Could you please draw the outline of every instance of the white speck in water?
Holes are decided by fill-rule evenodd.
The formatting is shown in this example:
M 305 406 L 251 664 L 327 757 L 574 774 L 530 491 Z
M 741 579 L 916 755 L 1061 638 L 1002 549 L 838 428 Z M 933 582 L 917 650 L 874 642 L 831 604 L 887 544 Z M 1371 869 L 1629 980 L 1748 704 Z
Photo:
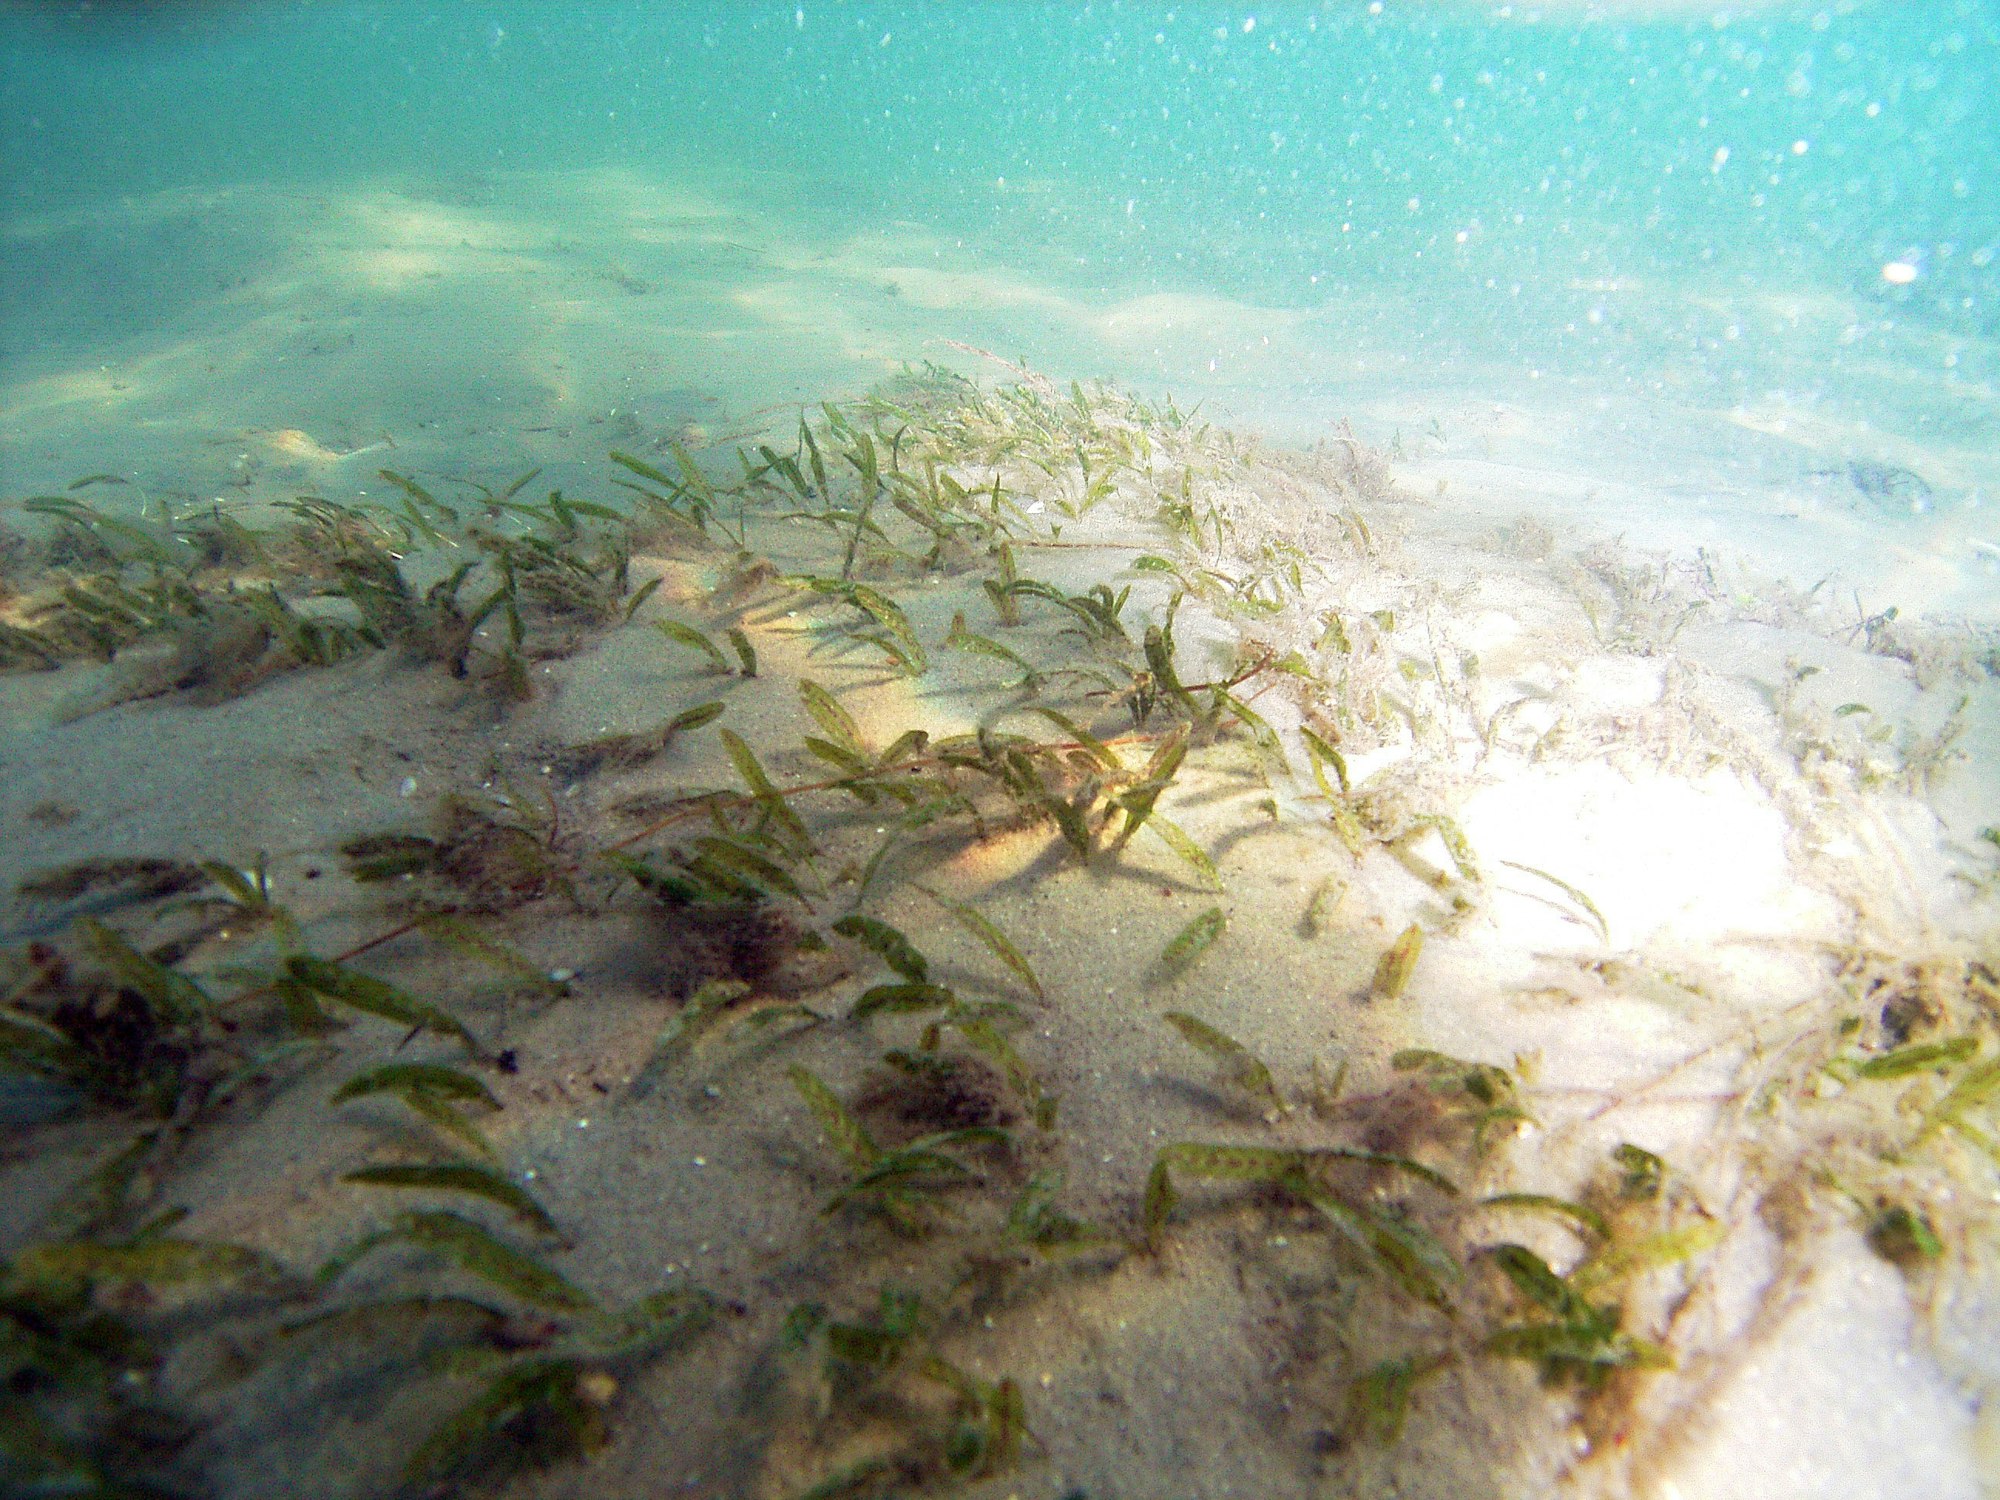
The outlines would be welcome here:
M 579 1119 L 577 1123 L 577 1128 L 582 1129 L 588 1128 L 590 1121 L 587 1119 Z
M 1917 265 L 1911 261 L 1900 259 L 1886 263 L 1881 270 L 1882 279 L 1890 285 L 1909 285 L 1918 279 L 1919 273 Z
M 577 971 L 565 968 L 559 968 L 550 971 L 548 977 L 550 981 L 558 984 L 567 983 L 577 977 Z
M 705 1167 L 707 1163 L 706 1157 L 696 1156 L 692 1158 L 692 1164 L 697 1167 Z

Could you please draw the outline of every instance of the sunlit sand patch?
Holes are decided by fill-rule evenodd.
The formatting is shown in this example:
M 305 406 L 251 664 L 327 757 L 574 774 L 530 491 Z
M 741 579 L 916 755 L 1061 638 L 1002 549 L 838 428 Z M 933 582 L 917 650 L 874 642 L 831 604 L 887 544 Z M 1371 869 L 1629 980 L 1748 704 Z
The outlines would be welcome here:
M 922 266 L 884 265 L 871 272 L 885 289 L 891 288 L 912 305 L 932 309 L 1009 307 L 1038 309 L 1054 314 L 1067 321 L 1079 321 L 1087 314 L 1079 304 L 1039 284 L 1030 281 L 983 272 L 952 272 Z
M 1666 1442 L 1656 1500 L 1749 1500 L 1806 1500 L 1817 1496 L 1864 1493 L 1894 1500 L 1992 1493 L 1980 1483 L 1971 1431 L 1975 1417 L 1941 1371 L 1907 1352 L 1913 1334 L 1905 1287 L 1896 1271 L 1851 1233 L 1834 1237 L 1793 1295 L 1778 1300 L 1777 1315 L 1750 1323 L 1729 1356 L 1705 1371 L 1704 1402 L 1695 1419 Z M 1851 1475 L 1878 1469 L 1880 1453 L 1908 1454 L 1912 1462 L 1888 1472 L 1903 1481 L 1849 1490 Z M 1950 1435 L 1917 1458 L 1909 1452 L 1903 1434 L 1912 1430 Z M 1782 1464 L 1745 1464 L 1746 1454 L 1782 1454 Z
M 475 213 L 434 202 L 411 199 L 395 193 L 369 194 L 348 202 L 345 218 L 353 225 L 365 230 L 372 238 L 400 247 L 441 247 L 486 250 L 521 247 L 527 243 L 542 243 L 549 237 L 546 227 L 536 223 L 532 229 L 485 212 Z
M 671 240 L 679 229 L 697 225 L 712 226 L 721 221 L 742 219 L 741 209 L 713 195 L 686 175 L 643 172 L 621 166 L 564 173 L 559 184 L 562 196 L 591 206 L 600 213 L 618 215 L 621 232 L 642 233 Z M 541 174 L 503 175 L 499 180 L 523 190 L 540 187 L 544 180 Z
M 353 256 L 352 267 L 365 282 L 379 290 L 394 290 L 416 281 L 443 277 L 447 267 L 445 258 L 432 251 L 403 249 L 380 249 Z
M 789 332 L 809 332 L 817 343 L 832 350 L 841 361 L 886 371 L 893 368 L 906 344 L 899 333 L 884 327 L 879 296 L 875 305 L 864 310 L 851 287 L 830 286 L 822 280 L 793 280 L 765 280 L 737 287 L 728 295 L 735 308 L 768 329 Z
M 119 368 L 108 366 L 94 369 L 80 369 L 32 381 L 7 392 L 5 405 L 10 415 L 18 416 L 30 411 L 80 404 L 110 406 L 129 399 L 136 394 L 132 383 Z
M 949 871 L 954 882 L 963 881 L 970 889 L 977 890 L 1017 876 L 1048 854 L 1048 828 L 1038 825 L 994 828 L 984 840 L 968 843 L 954 850 L 941 869 Z
M 1798 881 L 1787 852 L 1789 829 L 1775 805 L 1732 773 L 1717 772 L 1698 780 L 1663 774 L 1629 775 L 1598 763 L 1534 769 L 1473 793 L 1460 814 L 1468 838 L 1508 870 L 1499 909 L 1500 937 L 1540 947 L 1586 944 L 1591 933 L 1545 872 L 1589 894 L 1604 917 L 1610 945 L 1623 950 L 1662 944 L 1694 951 L 1746 936 L 1793 939 L 1835 936 L 1833 904 Z
M 319 283 L 345 272 L 355 284 L 378 293 L 405 293 L 414 285 L 465 276 L 526 275 L 561 268 L 548 252 L 557 239 L 546 222 L 503 207 L 472 211 L 405 197 L 394 189 L 371 189 L 341 200 L 313 222 L 305 238 Z
M 297 195 L 286 189 L 259 185 L 239 187 L 174 187 L 150 193 L 122 195 L 113 201 L 93 201 L 80 206 L 9 214 L 0 242 L 29 241 L 82 232 L 96 233 L 152 227 L 234 206 L 262 211 L 267 203 L 291 205 Z
M 385 440 L 356 448 L 336 449 L 324 444 L 302 429 L 286 428 L 267 434 L 266 441 L 273 450 L 288 457 L 319 463 L 334 463 L 349 458 L 386 449 L 394 445 Z
M 1231 340 L 1283 332 L 1302 322 L 1308 315 L 1299 311 L 1261 307 L 1236 300 L 1183 293 L 1157 293 L 1122 301 L 1094 315 L 1090 325 L 1108 344 L 1128 343 L 1136 339 L 1153 339 L 1170 332 L 1184 338 Z

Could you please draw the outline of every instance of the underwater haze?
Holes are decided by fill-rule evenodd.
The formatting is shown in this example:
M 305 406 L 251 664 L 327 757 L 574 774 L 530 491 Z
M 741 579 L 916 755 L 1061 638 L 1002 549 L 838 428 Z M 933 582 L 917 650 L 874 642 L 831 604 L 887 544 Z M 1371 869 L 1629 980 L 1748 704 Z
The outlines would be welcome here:
M 936 268 L 1006 267 L 1085 300 L 1171 295 L 1219 298 L 1303 317 L 1340 308 L 1339 348 L 1314 346 L 1288 380 L 1230 341 L 1160 355 L 1145 373 L 1178 386 L 1214 371 L 1330 401 L 1375 375 L 1435 385 L 1532 374 L 1589 393 L 1795 404 L 1865 417 L 1865 371 L 1890 361 L 1932 391 L 1898 393 L 1896 429 L 1984 418 L 1974 395 L 1993 380 L 2000 13 L 1974 0 L 1919 5 L 1369 4 L 1271 7 L 252 4 L 216 4 L 10 4 L 5 13 L 5 195 L 16 218 L 135 196 L 246 185 L 331 186 L 397 174 L 449 178 L 604 172 L 687 175 L 824 248 L 894 224 L 920 225 Z M 40 265 L 10 256 L 8 348 L 39 343 Z M 1373 365 L 1357 380 L 1341 362 L 1355 347 Z
M 1078 1500 L 1310 1497 L 1994 1500 L 2000 1472 L 2000 0 L 1332 0 L 1268 5 L 387 0 L 0 0 L 0 1203 L 0 1494 Z

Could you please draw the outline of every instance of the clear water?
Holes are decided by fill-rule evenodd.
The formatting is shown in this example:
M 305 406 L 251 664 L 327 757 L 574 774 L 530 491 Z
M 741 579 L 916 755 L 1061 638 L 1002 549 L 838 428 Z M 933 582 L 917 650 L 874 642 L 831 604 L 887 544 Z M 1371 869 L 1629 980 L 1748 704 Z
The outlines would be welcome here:
M 1800 400 L 1889 351 L 1949 404 L 1992 384 L 2000 189 L 2000 12 L 1991 4 L 1578 4 L 1346 4 L 1267 6 L 388 4 L 9 5 L 0 17 L 0 185 L 10 219 L 81 204 L 250 182 L 335 186 L 381 176 L 620 171 L 692 177 L 828 248 L 887 224 L 917 224 L 940 259 L 965 267 L 1000 266 L 1100 303 L 1165 291 L 1307 313 L 1338 307 L 1341 340 L 1395 379 L 1476 391 L 1489 369 L 1573 381 L 1588 392 L 1676 390 L 1723 401 L 1783 384 Z M 147 291 L 83 327 L 51 327 L 45 282 L 84 269 L 9 255 L 4 346 L 16 362 L 68 333 L 73 351 L 140 332 L 172 289 L 143 242 L 81 244 L 93 279 L 135 277 Z M 1316 348 L 1301 373 L 1257 372 L 1262 386 L 1327 384 L 1341 394 L 1334 351 Z M 1131 373 L 1186 386 L 1209 374 L 1194 350 Z M 1790 322 L 1768 313 L 1787 298 L 1806 305 Z M 1882 278 L 1891 262 L 1916 271 L 1902 286 Z M 1218 343 L 1219 366 L 1251 356 Z
M 1348 900 L 1368 944 L 1436 918 L 1416 1040 L 1504 1061 L 1546 1047 L 1553 1099 L 1715 1054 L 1724 1034 L 1858 931 L 1921 977 L 1933 942 L 1990 943 L 2000 728 L 1991 622 L 2000 599 L 2000 0 L 1216 5 L 428 0 L 0 1 L 0 506 L 92 476 L 91 501 L 155 518 L 313 495 L 380 499 L 385 463 L 466 496 L 532 469 L 574 497 L 608 494 L 610 448 L 665 454 L 669 437 L 727 469 L 737 441 L 791 441 L 802 405 L 848 398 L 923 360 L 1006 381 L 990 354 L 1056 380 L 1099 377 L 1292 444 L 1352 429 L 1391 454 L 1422 539 L 1471 598 L 1483 569 L 1532 575 L 1518 622 L 1506 597 L 1439 625 L 1464 663 L 1503 661 L 1562 604 L 1560 672 L 1519 646 L 1522 719 L 1555 694 L 1672 744 L 1627 782 L 1618 724 L 1571 766 L 1525 754 L 1468 798 L 1471 834 L 1547 885 L 1495 895 L 1509 922 L 1466 938 L 1380 849 Z M 273 859 L 287 896 L 330 902 L 331 847 L 511 765 L 533 779 L 540 751 L 651 723 L 687 682 L 628 630 L 513 717 L 444 702 L 443 673 L 364 676 L 301 672 L 212 708 L 175 699 L 63 722 L 71 667 L 1 681 L 0 876 L 98 854 Z M 1262 1303 L 1197 1296 L 1149 1267 L 1087 1294 L 1102 1370 L 1078 1377 L 1073 1341 L 1010 1329 L 1050 1445 L 1018 1494 L 1225 1493 L 1472 1493 L 1531 1493 L 1570 1456 L 1525 1376 L 1483 1449 L 1439 1419 L 1399 1456 L 1317 1468 L 1336 1421 L 1242 1396 Z M 576 1081 L 645 1057 L 663 1007 L 609 960 L 523 1053 L 509 1171 L 536 1161 L 589 1277 L 636 1297 L 678 1268 L 778 1283 L 743 1222 L 822 1242 L 772 1118 L 812 1135 L 776 1066 L 715 1107 L 625 1113 Z M 2000 1448 L 1993 1301 L 1927 1305 L 1949 1361 L 1913 1337 L 1906 1283 L 1850 1231 L 1798 1340 L 1753 1383 L 1718 1353 L 1716 1441 L 1687 1461 L 1694 1495 L 1970 1494 Z M 1076 982 L 1060 1045 L 1078 1133 L 1071 1188 L 1134 1223 L 1152 1109 L 1187 1131 L 1213 1122 L 1133 1064 L 1132 976 L 1208 895 L 1085 885 L 1067 933 L 1025 881 L 992 883 Z M 760 1376 L 778 1301 L 815 1296 L 799 1257 L 783 1286 L 717 1342 L 715 1389 L 663 1385 L 687 1423 L 624 1421 L 610 1470 L 558 1469 L 523 1494 L 653 1494 L 665 1465 L 696 1495 L 795 1494 L 840 1457 L 721 1408 Z M 380 1141 L 326 1114 L 318 1076 L 187 1175 L 199 1227 L 309 1261 L 354 1227 L 324 1212 L 338 1172 Z M 1259 982 L 1241 1010 L 1297 1081 L 1330 1032 L 1312 1007 L 1332 959 L 1292 937 L 1304 876 L 1266 853 L 1257 836 L 1208 832 L 1230 864 L 1232 930 Z M 1588 577 L 1550 561 L 1616 536 L 1704 581 L 1685 682 L 1601 627 Z M 233 1427 L 226 1385 L 201 1384 L 228 1493 L 265 1494 L 293 1460 L 360 1494 L 396 1464 L 298 1421 L 298 1390 L 264 1388 Z M 1530 965 L 1590 928 L 1549 894 L 1589 885 L 1634 951 L 1686 918 L 1677 965 L 1740 959 L 1736 989 L 1590 973 L 1572 1010 L 1532 1011 Z M 1706 720 L 1783 749 L 1784 810 L 1647 716 L 1695 681 Z M 1790 824 L 1812 754 L 1895 784 L 1849 823 Z M 94 1144 L 55 1134 L 46 1167 L 9 1151 L 0 1185 L 49 1205 Z M 1952 620 L 1952 662 L 1876 646 L 1897 611 Z M 1799 852 L 1903 887 L 1890 918 Z M 1361 1056 L 1387 1024 L 1356 1000 L 1330 1033 Z M 317 909 L 316 952 L 370 937 L 350 910 Z M 1186 1265 L 1223 1287 L 1239 1264 L 1191 1234 Z M 1603 568 L 1643 636 L 1646 571 Z M 539 962 L 604 939 L 550 917 Z M 1348 999 L 1367 999 L 1377 952 L 1354 943 Z M 14 901 L 0 931 L 41 938 L 46 914 Z M 708 1156 L 753 1185 L 740 1224 Z M 954 940 L 934 908 L 912 906 L 926 944 Z M 1756 1474 L 1775 1428 L 1791 1470 Z M 1780 574 L 1826 592 L 1759 595 Z

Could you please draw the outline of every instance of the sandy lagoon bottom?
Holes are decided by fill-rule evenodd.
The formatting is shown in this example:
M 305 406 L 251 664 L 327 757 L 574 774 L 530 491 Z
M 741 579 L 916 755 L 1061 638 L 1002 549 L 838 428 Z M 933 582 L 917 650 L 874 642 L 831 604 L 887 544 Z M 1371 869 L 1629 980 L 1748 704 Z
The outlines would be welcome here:
M 1004 371 L 983 391 L 941 372 L 896 384 L 800 441 L 790 419 L 741 440 L 763 473 L 741 494 L 686 472 L 663 438 L 586 501 L 621 514 L 483 506 L 237 512 L 265 541 L 187 570 L 205 612 L 93 662 L 0 679 L 10 1047 L 54 1079 L 10 1082 L 4 1244 L 16 1363 L 19 1468 L 239 1496 L 497 1489 L 541 1496 L 1895 1495 L 1972 1497 L 2000 1486 L 1996 1281 L 2000 659 L 1990 633 L 1839 614 L 1817 597 L 1442 499 L 1356 442 L 1277 452 L 1124 394 Z M 51 574 L 137 577 L 131 538 L 51 519 L 18 560 L 11 618 L 30 624 Z M 228 629 L 227 580 L 267 583 L 352 654 L 300 667 L 285 625 Z

